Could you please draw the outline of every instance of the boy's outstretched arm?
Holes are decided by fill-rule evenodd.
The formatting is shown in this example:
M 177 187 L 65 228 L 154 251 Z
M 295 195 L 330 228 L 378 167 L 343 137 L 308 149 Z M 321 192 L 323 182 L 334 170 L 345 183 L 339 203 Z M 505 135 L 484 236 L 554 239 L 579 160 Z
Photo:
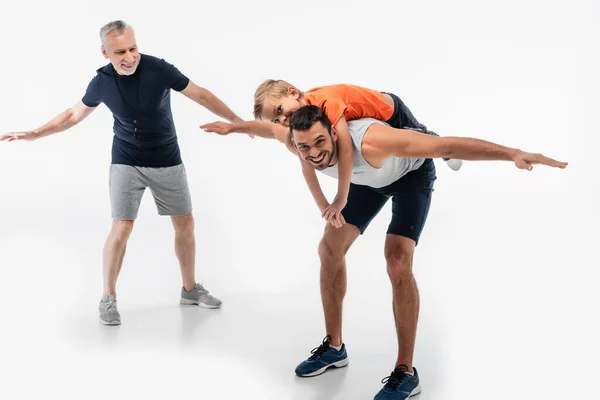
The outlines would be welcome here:
M 335 128 L 337 135 L 338 169 L 338 188 L 337 197 L 325 212 L 324 217 L 328 222 L 333 217 L 339 218 L 343 209 L 346 205 L 349 192 L 351 176 L 352 176 L 353 156 L 353 147 L 352 140 L 347 122 L 343 115 L 336 124 Z
M 206 132 L 216 133 L 220 135 L 228 135 L 232 133 L 241 133 L 268 139 L 275 139 L 286 145 L 289 151 L 297 155 L 297 151 L 294 145 L 288 128 L 286 128 L 281 125 L 270 122 L 262 121 L 243 121 L 234 123 L 220 122 L 213 122 L 199 126 Z

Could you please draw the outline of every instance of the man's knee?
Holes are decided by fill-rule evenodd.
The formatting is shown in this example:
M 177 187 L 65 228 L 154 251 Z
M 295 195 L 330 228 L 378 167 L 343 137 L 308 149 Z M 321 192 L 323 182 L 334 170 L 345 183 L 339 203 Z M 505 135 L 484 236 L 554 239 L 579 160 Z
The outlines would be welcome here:
M 191 213 L 186 215 L 182 216 L 173 217 L 173 221 L 175 229 L 177 235 L 193 235 L 195 225 L 193 216 Z
M 386 252 L 386 257 L 387 271 L 392 284 L 393 286 L 399 285 L 408 280 L 412 279 L 412 264 L 413 252 L 410 250 L 399 250 L 392 252 Z
M 114 240 L 121 243 L 127 242 L 128 239 L 133 229 L 134 221 L 132 220 L 114 220 L 113 222 L 112 233 Z
M 324 237 L 321 241 L 319 245 L 318 252 L 320 258 L 323 263 L 337 263 L 342 260 L 343 260 L 348 249 L 344 245 L 344 244 L 326 237 Z

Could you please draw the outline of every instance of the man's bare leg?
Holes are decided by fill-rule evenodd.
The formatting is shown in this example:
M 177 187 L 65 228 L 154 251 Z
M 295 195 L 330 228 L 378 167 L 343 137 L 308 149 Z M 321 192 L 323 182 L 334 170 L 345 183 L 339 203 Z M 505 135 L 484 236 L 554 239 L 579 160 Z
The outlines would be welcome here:
M 328 224 L 318 250 L 321 262 L 320 279 L 320 286 L 326 329 L 326 334 L 331 337 L 331 344 L 335 346 L 339 346 L 343 343 L 342 336 L 342 307 L 347 287 L 347 281 L 345 256 L 350 247 L 358 237 L 359 231 L 356 226 L 349 224 L 345 224 L 340 228 L 335 228 Z
M 412 264 L 415 245 L 414 240 L 399 236 L 387 234 L 385 246 L 385 256 L 387 264 L 387 270 L 391 281 L 393 292 L 393 308 L 398 340 L 398 354 L 395 366 L 404 365 L 408 367 L 408 372 L 413 372 L 412 367 L 420 302 L 418 288 L 412 270 Z
M 106 240 L 103 251 L 103 265 L 104 295 L 116 294 L 116 283 L 121 270 L 126 250 L 127 242 L 133 229 L 134 220 L 119 220 L 113 219 L 112 228 Z
M 182 279 L 181 304 L 188 305 L 195 305 L 207 308 L 220 308 L 222 304 L 221 300 L 214 297 L 201 285 L 196 283 L 195 272 L 195 260 L 196 252 L 194 226 L 194 216 L 190 213 L 185 215 L 172 217 L 172 221 L 175 229 L 175 251 L 180 264 Z
M 175 252 L 179 261 L 182 277 L 183 288 L 187 291 L 189 291 L 193 289 L 196 283 L 195 276 L 195 265 L 196 249 L 195 245 L 194 220 L 192 213 L 181 216 L 177 216 L 171 217 L 175 232 Z

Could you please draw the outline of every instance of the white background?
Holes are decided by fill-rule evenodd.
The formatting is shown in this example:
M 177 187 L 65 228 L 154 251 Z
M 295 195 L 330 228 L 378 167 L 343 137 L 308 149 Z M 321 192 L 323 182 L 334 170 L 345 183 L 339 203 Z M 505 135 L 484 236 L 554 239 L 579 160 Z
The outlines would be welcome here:
M 594 0 L 549 1 L 513 0 L 498 2 L 465 1 L 224 1 L 216 2 L 155 2 L 21 1 L 3 5 L 0 13 L 1 85 L 0 132 L 34 129 L 80 100 L 90 79 L 105 62 L 100 53 L 99 28 L 109 20 L 124 19 L 135 27 L 140 51 L 167 59 L 197 83 L 215 93 L 242 117 L 251 119 L 253 91 L 265 78 L 283 78 L 303 89 L 331 83 L 352 83 L 399 94 L 421 122 L 442 135 L 477 137 L 571 162 L 566 171 L 538 167 L 529 173 L 502 162 L 467 163 L 457 174 L 437 160 L 438 176 L 431 212 L 413 263 L 422 303 L 415 359 L 423 387 L 422 399 L 589 399 L 597 397 L 598 345 L 598 188 L 598 55 L 600 4 Z M 345 308 L 345 335 L 351 366 L 313 379 L 296 379 L 292 370 L 325 336 L 319 295 L 317 245 L 324 227 L 294 158 L 277 142 L 240 136 L 220 137 L 202 132 L 197 125 L 218 119 L 180 94 L 173 93 L 173 111 L 191 186 L 197 224 L 198 278 L 225 304 L 219 311 L 179 307 L 180 276 L 173 250 L 171 221 L 158 217 L 151 197 L 147 192 L 128 249 L 118 288 L 122 325 L 118 328 L 99 326 L 96 309 L 102 291 L 101 251 L 111 223 L 107 188 L 113 118 L 104 105 L 73 130 L 32 143 L 0 143 L 0 268 L 2 385 L 1 399 L 60 398 L 146 398 L 371 399 L 393 367 L 396 350 L 390 291 L 383 256 L 384 233 L 391 214 L 389 204 L 348 254 L 349 285 Z M 330 197 L 335 193 L 336 181 L 321 179 Z

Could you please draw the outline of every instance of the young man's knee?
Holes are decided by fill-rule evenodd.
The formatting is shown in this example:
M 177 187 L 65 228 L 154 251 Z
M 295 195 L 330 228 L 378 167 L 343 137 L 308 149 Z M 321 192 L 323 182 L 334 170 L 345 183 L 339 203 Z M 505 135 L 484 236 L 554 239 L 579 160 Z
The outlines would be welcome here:
M 390 279 L 393 285 L 397 285 L 413 279 L 412 266 L 412 261 L 413 255 L 412 251 L 405 250 L 407 251 L 398 251 L 390 254 L 386 254 L 387 271 Z
M 328 240 L 327 238 L 323 238 L 320 243 L 318 249 L 318 253 L 320 258 L 322 262 L 326 263 L 330 262 L 337 263 L 343 260 L 345 256 L 346 250 L 341 243 L 337 242 L 333 240 Z

